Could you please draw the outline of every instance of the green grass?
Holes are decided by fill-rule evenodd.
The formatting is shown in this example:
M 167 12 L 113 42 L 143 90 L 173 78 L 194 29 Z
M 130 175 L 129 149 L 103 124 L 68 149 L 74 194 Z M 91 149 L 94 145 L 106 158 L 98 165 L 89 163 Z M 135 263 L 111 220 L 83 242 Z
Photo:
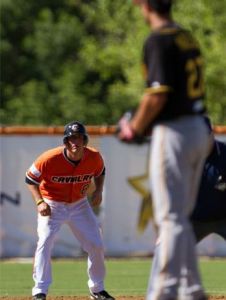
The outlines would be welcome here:
M 123 295 L 145 295 L 151 263 L 151 259 L 107 259 L 106 262 L 107 274 L 105 284 L 108 291 L 116 296 Z M 88 295 L 87 280 L 87 275 L 86 271 L 87 267 L 86 260 L 76 260 L 65 261 L 59 260 L 53 261 L 53 283 L 49 291 L 49 295 Z M 15 296 L 30 295 L 33 284 L 32 275 L 32 263 L 21 263 L 6 261 L 2 261 L 0 264 L 0 296 Z M 217 295 L 226 295 L 226 260 L 211 260 L 200 260 L 200 268 L 204 286 L 208 294 Z

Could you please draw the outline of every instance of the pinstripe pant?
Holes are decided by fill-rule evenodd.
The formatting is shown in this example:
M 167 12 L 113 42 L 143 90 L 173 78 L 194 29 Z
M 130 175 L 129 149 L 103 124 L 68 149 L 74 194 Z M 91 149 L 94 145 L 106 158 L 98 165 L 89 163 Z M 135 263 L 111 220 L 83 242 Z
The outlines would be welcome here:
M 150 178 L 151 190 L 153 198 L 154 216 L 159 232 L 159 238 L 160 242 L 154 254 L 157 256 L 155 269 L 153 272 L 147 293 L 147 300 L 168 300 L 172 299 L 195 300 L 203 296 L 204 294 L 197 265 L 197 257 L 195 251 L 195 239 L 189 219 L 189 215 L 194 207 L 203 165 L 210 146 L 210 139 L 208 135 L 207 129 L 201 117 L 197 116 L 188 116 L 169 122 L 154 126 L 152 140 L 150 162 Z

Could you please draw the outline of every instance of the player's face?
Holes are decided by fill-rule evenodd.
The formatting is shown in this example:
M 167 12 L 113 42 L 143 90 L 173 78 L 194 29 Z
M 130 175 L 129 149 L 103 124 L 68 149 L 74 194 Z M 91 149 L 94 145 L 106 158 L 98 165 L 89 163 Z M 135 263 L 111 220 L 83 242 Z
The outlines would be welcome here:
M 77 134 L 71 136 L 67 138 L 67 142 L 66 147 L 67 145 L 67 150 L 72 154 L 76 154 L 78 155 L 83 153 L 84 143 L 84 136 L 82 134 L 78 133 L 75 133 Z

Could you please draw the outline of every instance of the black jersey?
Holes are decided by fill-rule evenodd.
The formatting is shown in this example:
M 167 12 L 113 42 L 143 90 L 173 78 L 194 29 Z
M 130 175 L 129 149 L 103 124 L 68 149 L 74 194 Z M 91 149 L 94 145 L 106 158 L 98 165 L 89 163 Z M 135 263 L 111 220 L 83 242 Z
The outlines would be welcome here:
M 148 38 L 145 43 L 143 60 L 145 69 L 145 75 L 147 83 L 147 93 L 155 93 L 168 92 L 168 100 L 164 108 L 158 116 L 156 121 L 161 120 L 169 120 L 183 115 L 202 114 L 205 110 L 203 102 L 204 98 L 203 65 L 203 61 L 198 44 L 189 32 L 174 24 L 172 24 L 153 32 Z

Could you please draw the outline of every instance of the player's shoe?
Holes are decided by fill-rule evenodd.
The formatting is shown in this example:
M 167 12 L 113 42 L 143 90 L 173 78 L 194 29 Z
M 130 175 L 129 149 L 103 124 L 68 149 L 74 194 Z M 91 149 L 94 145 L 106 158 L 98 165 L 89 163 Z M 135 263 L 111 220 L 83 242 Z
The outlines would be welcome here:
M 46 295 L 44 293 L 40 293 L 35 295 L 32 297 L 32 300 L 46 300 Z
M 114 298 L 110 295 L 104 290 L 102 291 L 101 291 L 97 293 L 91 293 L 90 295 L 90 299 L 93 300 L 115 300 L 115 298 Z

